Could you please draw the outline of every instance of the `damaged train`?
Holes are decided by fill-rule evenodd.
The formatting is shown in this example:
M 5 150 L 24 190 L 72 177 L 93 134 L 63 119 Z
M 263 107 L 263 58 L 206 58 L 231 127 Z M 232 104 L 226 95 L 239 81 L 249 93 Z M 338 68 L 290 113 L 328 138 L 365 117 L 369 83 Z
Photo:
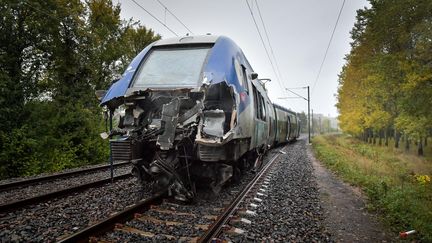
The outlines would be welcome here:
M 196 185 L 206 185 L 217 193 L 228 180 L 238 180 L 242 173 L 250 169 L 260 169 L 262 155 L 272 146 L 294 140 L 299 137 L 300 123 L 296 113 L 277 105 L 271 103 L 262 81 L 254 71 L 240 48 L 229 38 L 222 36 L 204 35 L 179 37 L 156 41 L 148 46 L 134 58 L 120 79 L 113 83 L 107 91 L 99 92 L 101 105 L 105 106 L 110 118 L 110 130 L 105 137 L 110 138 L 111 160 L 116 161 L 130 161 L 133 165 L 132 173 L 143 183 L 150 183 L 154 192 L 166 190 L 180 200 L 191 200 L 195 195 Z M 119 119 L 115 123 L 113 128 L 113 114 L 120 114 Z

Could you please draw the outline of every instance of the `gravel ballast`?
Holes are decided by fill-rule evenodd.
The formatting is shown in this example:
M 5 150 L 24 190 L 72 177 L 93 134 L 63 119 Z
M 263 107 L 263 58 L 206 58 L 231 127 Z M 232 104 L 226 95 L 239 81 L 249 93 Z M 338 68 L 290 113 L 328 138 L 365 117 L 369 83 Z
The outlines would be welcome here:
M 270 242 L 274 241 L 285 242 L 289 241 L 302 242 L 331 242 L 332 238 L 323 225 L 323 211 L 320 205 L 319 193 L 313 172 L 312 164 L 307 158 L 305 141 L 301 140 L 285 147 L 278 147 L 269 152 L 264 160 L 268 161 L 282 149 L 287 153 L 281 154 L 270 171 L 272 175 L 264 196 L 258 196 L 264 201 L 257 203 L 259 208 L 247 208 L 256 212 L 255 216 L 242 216 L 252 221 L 251 225 L 245 224 L 236 225 L 247 232 L 241 235 L 222 235 L 236 242 Z M 140 186 L 136 184 L 135 179 L 127 179 L 72 195 L 43 203 L 5 214 L 0 215 L 0 242 L 46 242 L 55 241 L 65 236 L 76 232 L 121 210 L 130 205 L 134 204 L 138 198 L 146 197 L 150 194 L 142 194 Z M 231 184 L 224 188 L 218 196 L 208 196 L 205 192 L 201 192 L 193 205 L 181 205 L 161 204 L 160 209 L 170 209 L 197 215 L 196 220 L 190 216 L 184 223 L 191 224 L 208 224 L 212 222 L 204 219 L 203 215 L 219 215 L 217 209 L 224 209 L 255 175 L 247 172 L 242 178 L 239 184 Z M 113 231 L 104 235 L 101 239 L 135 242 L 162 240 L 163 236 L 150 239 L 134 234 L 130 234 L 119 231 Z M 158 233 L 167 232 L 161 226 L 139 223 L 136 219 L 123 224 Z M 167 233 L 179 236 L 192 236 L 203 232 L 189 227 L 172 227 L 173 231 Z M 163 216 L 165 220 L 180 221 L 181 217 Z M 155 211 L 144 214 L 149 216 L 160 217 Z M 151 227 L 160 227 L 155 229 Z
M 323 218 L 323 211 L 320 205 L 320 199 L 313 171 L 312 165 L 307 158 L 305 140 L 300 140 L 284 148 L 285 154 L 281 154 L 274 165 L 269 171 L 272 175 L 264 196 L 256 196 L 264 201 L 259 203 L 253 202 L 259 206 L 255 209 L 249 205 L 242 205 L 246 208 L 255 212 L 255 216 L 247 215 L 240 216 L 250 220 L 252 224 L 243 224 L 236 226 L 247 232 L 241 235 L 231 235 L 225 234 L 222 238 L 228 238 L 235 242 L 270 242 L 274 241 L 283 242 L 332 242 L 330 234 L 325 229 Z
M 76 175 L 72 176 L 39 183 L 32 185 L 5 191 L 0 192 L 0 204 L 3 204 L 36 196 L 60 190 L 65 189 L 84 184 L 108 178 L 110 177 L 110 169 L 101 169 L 100 171 L 88 172 L 80 175 Z M 114 176 L 119 175 L 130 173 L 131 169 L 131 165 L 124 165 L 126 166 L 121 166 L 114 169 Z
M 0 233 L 0 242 L 44 242 L 55 241 L 62 237 L 73 233 L 89 225 L 106 218 L 110 215 L 114 213 L 122 210 L 126 207 L 135 203 L 138 198 L 150 196 L 147 194 L 142 194 L 140 188 L 135 181 L 135 179 L 129 179 L 120 181 L 100 187 L 89 189 L 81 193 L 77 193 L 66 197 L 31 206 L 12 212 L 6 214 L 0 215 L 0 225 L 2 229 Z

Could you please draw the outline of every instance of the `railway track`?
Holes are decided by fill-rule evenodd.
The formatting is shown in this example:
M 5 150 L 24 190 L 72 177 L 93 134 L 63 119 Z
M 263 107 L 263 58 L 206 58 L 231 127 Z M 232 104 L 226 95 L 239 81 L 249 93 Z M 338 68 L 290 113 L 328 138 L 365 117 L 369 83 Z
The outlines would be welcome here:
M 133 176 L 130 173 L 114 176 L 112 180 L 109 178 L 99 180 L 89 183 L 83 184 L 76 186 L 64 189 L 51 192 L 44 194 L 15 201 L 3 204 L 0 205 L 0 214 L 22 208 L 23 207 L 39 203 L 53 199 L 63 196 L 69 195 L 73 193 L 80 192 L 90 188 L 101 186 L 105 184 L 110 183 L 111 181 L 115 181 L 132 177 Z
M 280 154 L 276 154 L 255 176 L 240 192 L 236 192 L 237 196 L 228 204 L 226 204 L 222 207 L 216 207 L 208 202 L 196 205 L 182 205 L 174 203 L 164 198 L 164 192 L 154 197 L 141 201 L 110 217 L 60 240 L 60 242 L 88 242 L 89 240 L 93 242 L 99 241 L 106 242 L 139 241 L 154 240 L 158 241 L 203 242 L 208 242 L 219 237 L 220 233 L 227 234 L 235 234 L 243 232 L 234 226 L 241 222 L 249 223 L 247 219 L 236 218 L 232 217 L 235 213 L 243 212 L 246 213 L 252 213 L 248 208 L 239 208 L 239 205 L 255 205 L 248 202 L 254 200 L 257 205 L 260 199 L 255 195 L 262 195 L 259 190 L 258 185 L 265 184 L 267 180 L 264 178 L 268 173 L 269 169 L 274 163 Z M 232 224 L 233 226 L 225 227 Z
M 33 185 L 40 183 L 51 181 L 56 179 L 60 179 L 73 176 L 80 175 L 85 174 L 83 173 L 88 173 L 110 168 L 110 165 L 103 165 L 101 166 L 100 166 L 84 169 L 67 172 L 61 173 L 45 176 L 38 177 L 29 179 L 16 181 L 8 183 L 0 184 L 0 192 L 11 190 L 18 188 L 25 187 Z M 115 167 L 117 167 L 129 164 L 129 162 L 119 162 L 121 163 L 116 163 L 112 165 Z

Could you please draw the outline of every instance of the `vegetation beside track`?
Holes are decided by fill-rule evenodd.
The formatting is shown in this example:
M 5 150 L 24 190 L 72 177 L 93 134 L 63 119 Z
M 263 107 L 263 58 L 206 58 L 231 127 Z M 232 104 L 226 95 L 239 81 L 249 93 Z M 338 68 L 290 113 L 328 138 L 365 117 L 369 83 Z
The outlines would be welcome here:
M 105 131 L 108 123 L 102 117 L 103 111 L 94 95 L 95 90 L 105 90 L 126 68 L 132 59 L 146 46 L 161 37 L 134 20 L 123 20 L 120 15 L 121 5 L 110 0 L 67 1 L 57 0 L 35 0 L 33 1 L 1 1 L 0 10 L 0 75 L 0 179 L 33 175 L 48 172 L 53 172 L 85 165 L 102 163 L 108 159 L 109 154 L 107 141 L 100 138 L 99 133 Z
M 431 180 L 432 174 L 432 159 L 408 154 L 385 147 L 372 146 L 347 135 L 329 135 L 325 136 L 318 136 L 313 139 L 313 148 L 318 159 L 324 163 L 326 167 L 337 173 L 344 180 L 352 185 L 360 187 L 369 199 L 368 208 L 378 213 L 384 221 L 388 225 L 396 232 L 413 229 L 419 232 L 410 238 L 428 242 L 432 242 L 432 184 Z

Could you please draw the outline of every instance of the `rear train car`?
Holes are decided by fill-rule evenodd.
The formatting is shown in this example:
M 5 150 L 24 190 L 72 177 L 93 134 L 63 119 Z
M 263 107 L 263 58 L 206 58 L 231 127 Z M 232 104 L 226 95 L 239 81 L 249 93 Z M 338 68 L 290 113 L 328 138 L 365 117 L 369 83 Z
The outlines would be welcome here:
M 276 133 L 275 140 L 274 139 L 275 144 L 283 144 L 288 142 L 295 141 L 300 135 L 300 121 L 296 113 L 286 108 L 276 104 L 273 104 L 276 116 L 277 129 Z

